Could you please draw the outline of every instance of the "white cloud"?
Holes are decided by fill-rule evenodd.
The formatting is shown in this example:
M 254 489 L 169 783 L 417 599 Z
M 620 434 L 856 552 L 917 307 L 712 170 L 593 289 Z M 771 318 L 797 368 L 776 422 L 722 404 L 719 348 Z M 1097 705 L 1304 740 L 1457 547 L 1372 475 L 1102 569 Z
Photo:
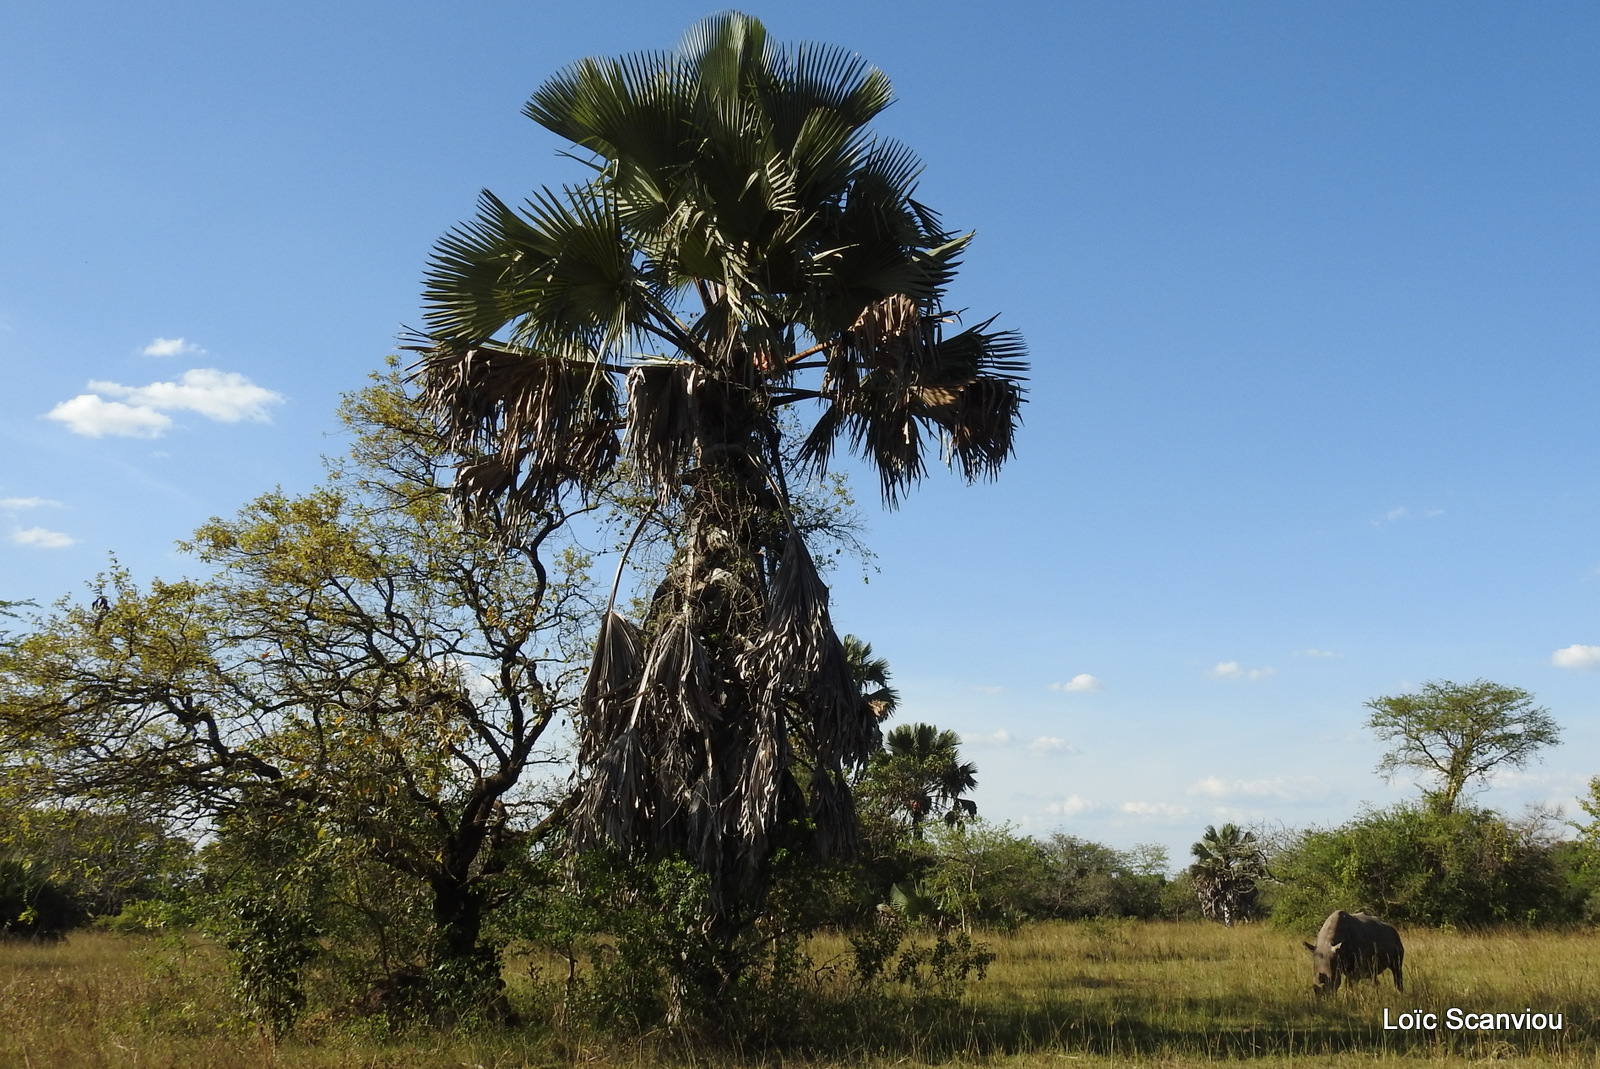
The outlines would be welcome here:
M 1077 754 L 1078 750 L 1064 739 L 1050 736 L 1041 736 L 1028 743 L 1028 749 L 1035 754 Z
M 74 433 L 97 438 L 109 435 L 123 437 L 156 438 L 172 426 L 171 418 L 150 408 L 131 406 L 115 401 L 108 402 L 93 394 L 83 394 L 59 404 L 47 414 L 47 418 L 62 422 Z
M 1186 793 L 1222 799 L 1242 797 L 1251 798 L 1269 798 L 1281 800 L 1294 800 L 1320 796 L 1323 792 L 1323 784 L 1313 777 L 1278 777 L 1250 780 L 1225 780 L 1213 775 L 1194 782 L 1186 789 Z
M 1046 812 L 1054 815 L 1067 816 L 1075 816 L 1088 811 L 1099 808 L 1097 803 L 1092 802 L 1076 795 L 1072 795 L 1065 799 L 1050 803 L 1046 808 Z
M 36 497 L 15 497 L 13 498 L 0 498 L 0 509 L 16 511 L 42 507 L 63 507 L 62 503 L 58 501 Z
M 1392 522 L 1399 519 L 1408 517 L 1410 514 L 1408 509 L 1404 507 L 1400 507 L 1392 510 L 1385 514 L 1384 520 Z
M 1104 685 L 1100 679 L 1088 673 L 1079 673 L 1066 682 L 1051 682 L 1049 689 L 1053 691 L 1072 692 L 1094 692 L 1102 690 Z
M 48 530 L 42 527 L 33 527 L 13 532 L 11 536 L 12 541 L 18 544 L 50 549 L 65 548 L 75 544 L 76 540 L 67 534 Z
M 1003 728 L 989 735 L 961 735 L 961 741 L 963 745 L 971 747 L 1001 747 L 1008 746 L 1014 743 L 1015 739 L 1010 732 Z
M 1554 666 L 1581 671 L 1590 671 L 1600 666 L 1600 646 L 1575 644 L 1556 651 L 1552 654 L 1551 662 Z
M 158 382 L 142 387 L 128 387 L 109 382 L 91 381 L 88 389 L 107 396 L 120 397 L 137 406 L 160 410 L 190 410 L 220 422 L 237 422 L 246 419 L 259 422 L 269 421 L 266 406 L 283 402 L 283 397 L 275 392 L 255 385 L 241 374 L 210 369 L 193 369 L 184 373 L 179 382 Z
M 191 411 L 218 422 L 269 421 L 268 406 L 284 402 L 280 394 L 254 384 L 243 375 L 211 369 L 194 369 L 184 372 L 178 382 L 158 382 L 135 388 L 108 381 L 91 381 L 87 387 L 92 391 L 55 406 L 46 416 L 66 424 L 73 432 L 97 438 L 107 435 L 153 438 L 161 435 L 173 425 L 166 411 Z
M 1340 657 L 1343 655 L 1333 651 L 1329 651 L 1316 648 L 1309 648 L 1297 651 L 1297 656 L 1302 656 L 1316 658 L 1335 658 Z
M 1122 812 L 1138 816 L 1151 818 L 1188 816 L 1189 811 L 1188 807 L 1166 803 L 1157 803 L 1138 801 L 1124 803 L 1120 808 Z
M 169 357 L 183 355 L 196 355 L 204 353 L 204 349 L 181 338 L 164 338 L 158 337 L 141 350 L 142 355 L 154 357 Z
M 1258 680 L 1273 675 L 1275 670 L 1270 667 L 1251 669 L 1245 669 L 1236 661 L 1229 661 L 1219 663 L 1207 672 L 1211 677 L 1221 679 L 1237 679 Z

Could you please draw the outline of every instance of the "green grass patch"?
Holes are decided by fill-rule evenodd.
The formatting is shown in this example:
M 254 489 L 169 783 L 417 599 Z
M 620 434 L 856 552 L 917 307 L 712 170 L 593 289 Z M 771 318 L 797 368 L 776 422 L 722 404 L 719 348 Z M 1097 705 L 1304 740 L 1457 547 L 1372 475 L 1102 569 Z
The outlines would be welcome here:
M 815 940 L 815 1012 L 802 1047 L 715 1046 L 663 1033 L 628 1039 L 581 1034 L 551 1023 L 551 984 L 532 980 L 525 957 L 507 968 L 509 994 L 530 1022 L 514 1028 L 479 1026 L 451 1031 L 399 1030 L 327 1005 L 309 1014 L 292 1036 L 276 1043 L 245 1018 L 230 996 L 225 960 L 215 947 L 199 941 L 87 931 L 60 945 L 0 944 L 0 1068 L 67 1069 L 104 1066 L 323 1069 L 327 1067 L 498 1069 L 527 1066 L 793 1066 L 939 1064 L 1015 1067 L 1248 1065 L 1326 1067 L 1423 1064 L 1565 1066 L 1590 1065 L 1600 1051 L 1600 936 L 1592 932 L 1405 932 L 1407 993 L 1397 993 L 1386 976 L 1319 1001 L 1311 994 L 1309 957 L 1296 938 L 1268 927 L 1144 922 L 1039 924 L 983 937 L 996 956 L 986 979 L 971 983 L 960 1000 L 916 999 L 892 989 L 874 996 L 849 989 L 842 939 Z M 1420 1009 L 1441 1015 L 1452 1006 L 1471 1012 L 1525 1010 L 1563 1014 L 1562 1032 L 1385 1031 L 1383 1014 Z

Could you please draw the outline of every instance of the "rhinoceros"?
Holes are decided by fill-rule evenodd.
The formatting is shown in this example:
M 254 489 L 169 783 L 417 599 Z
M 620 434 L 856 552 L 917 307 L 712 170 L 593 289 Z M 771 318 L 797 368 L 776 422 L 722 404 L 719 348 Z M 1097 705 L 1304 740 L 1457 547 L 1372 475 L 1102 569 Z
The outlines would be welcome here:
M 1331 914 L 1320 928 L 1315 945 L 1303 944 L 1311 952 L 1314 966 L 1314 990 L 1319 996 L 1338 990 L 1343 980 L 1375 979 L 1385 970 L 1391 971 L 1397 990 L 1403 991 L 1402 969 L 1404 950 L 1399 934 L 1394 927 L 1375 917 L 1361 913 L 1350 914 L 1340 909 Z

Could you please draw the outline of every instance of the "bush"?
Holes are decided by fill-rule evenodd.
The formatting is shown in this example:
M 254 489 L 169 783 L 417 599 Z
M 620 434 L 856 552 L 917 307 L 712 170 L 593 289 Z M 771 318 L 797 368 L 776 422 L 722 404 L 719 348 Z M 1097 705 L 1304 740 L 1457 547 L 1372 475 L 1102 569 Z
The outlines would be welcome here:
M 1034 840 L 1014 835 L 1008 826 L 994 825 L 975 817 L 964 825 L 936 825 L 927 838 L 934 859 L 922 882 L 923 890 L 935 899 L 941 912 L 958 921 L 963 928 L 976 924 L 1011 929 L 1038 912 L 1048 869 L 1043 851 Z
M 185 841 L 151 820 L 95 810 L 0 804 L 0 863 L 6 870 L 0 877 L 0 894 L 9 905 L 0 904 L 0 930 L 63 932 L 96 918 L 115 916 L 132 903 L 182 899 L 192 872 L 192 847 Z M 23 910 L 31 910 L 31 920 L 22 920 Z
M 1272 860 L 1271 912 L 1275 923 L 1300 928 L 1314 926 L 1336 909 L 1367 911 L 1394 922 L 1433 926 L 1482 926 L 1505 923 L 1534 924 L 1567 922 L 1581 918 L 1584 897 L 1570 882 L 1553 845 L 1534 822 L 1514 826 L 1492 810 L 1463 808 L 1447 813 L 1426 804 L 1401 804 L 1388 809 L 1370 811 L 1340 828 L 1308 830 Z
M 0 936 L 57 939 L 66 931 L 82 922 L 86 914 L 67 890 L 51 877 L 47 869 L 32 859 L 0 856 Z

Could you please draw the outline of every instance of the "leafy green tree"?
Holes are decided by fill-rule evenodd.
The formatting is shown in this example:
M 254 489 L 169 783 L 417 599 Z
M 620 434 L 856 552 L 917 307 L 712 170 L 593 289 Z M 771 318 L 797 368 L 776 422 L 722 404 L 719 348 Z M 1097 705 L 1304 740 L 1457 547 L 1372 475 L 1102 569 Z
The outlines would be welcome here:
M 963 931 L 976 924 L 1013 928 L 1029 917 L 1037 905 L 1037 897 L 1047 875 L 1046 860 L 1037 842 L 1015 834 L 1011 828 L 975 819 L 961 824 L 936 825 L 928 841 L 934 861 L 921 883 L 926 893 L 938 902 L 941 911 L 957 919 Z
M 954 732 L 921 723 L 897 726 L 886 735 L 884 748 L 873 756 L 861 787 L 864 793 L 893 813 L 905 815 L 913 839 L 922 840 L 924 822 L 934 816 L 953 826 L 976 816 L 977 804 L 965 795 L 977 787 L 976 765 L 962 760 L 959 751 L 960 737 Z
M 1501 766 L 1523 768 L 1539 750 L 1560 742 L 1560 729 L 1547 710 L 1536 705 L 1529 692 L 1480 679 L 1468 684 L 1432 680 L 1415 693 L 1375 698 L 1366 704 L 1371 711 L 1367 724 L 1380 738 L 1395 745 L 1380 762 L 1379 772 L 1391 777 L 1404 768 L 1415 769 L 1437 779 L 1438 787 L 1426 793 L 1431 802 L 1445 813 L 1453 812 L 1470 782 Z
M 1578 841 L 1586 847 L 1600 854 L 1600 775 L 1589 779 L 1587 796 L 1577 800 L 1579 807 L 1588 817 L 1588 821 L 1568 821 L 1568 825 L 1578 833 Z
M 635 857 L 683 855 L 709 876 L 716 926 L 728 939 L 757 914 L 771 857 L 803 822 L 820 857 L 848 856 L 858 845 L 849 774 L 879 747 L 877 718 L 862 699 L 828 612 L 828 593 L 795 515 L 794 490 L 826 466 L 841 436 L 875 468 L 889 503 L 919 481 L 935 448 L 970 479 L 994 474 L 1010 454 L 1023 396 L 1024 344 L 986 321 L 959 329 L 945 293 L 970 237 L 947 229 L 913 194 L 920 164 L 906 148 L 872 133 L 869 122 L 892 101 L 887 78 L 852 54 L 826 45 L 779 46 L 753 17 L 725 12 L 692 28 L 679 51 L 579 61 L 535 91 L 524 112 L 593 165 L 585 181 L 511 207 L 486 191 L 477 217 L 441 239 L 427 272 L 419 381 L 460 462 L 454 485 L 465 509 L 507 520 L 579 495 L 623 469 L 672 513 L 681 538 L 640 620 L 606 614 L 577 725 L 582 776 L 575 830 L 579 844 L 610 844 Z M 811 424 L 788 434 L 783 413 Z
M 343 413 L 355 441 L 324 487 L 303 496 L 267 493 L 231 519 L 212 519 L 185 547 L 213 570 L 205 578 L 139 587 L 118 567 L 102 579 L 106 602 L 95 610 L 64 599 L 0 658 L 0 773 L 39 776 L 57 797 L 216 822 L 224 845 L 238 828 L 293 814 L 298 846 L 260 854 L 264 866 L 312 850 L 380 865 L 422 893 L 430 920 L 419 956 L 440 999 L 471 999 L 498 983 L 498 949 L 484 938 L 483 919 L 506 895 L 503 872 L 565 817 L 558 790 L 537 776 L 542 767 L 565 767 L 546 733 L 573 708 L 595 616 L 584 556 L 568 542 L 569 513 L 554 504 L 527 517 L 510 546 L 480 525 L 462 526 L 453 514 L 436 436 L 393 380 L 384 380 L 347 400 Z M 303 933 L 309 919 L 259 917 L 263 947 L 284 924 Z M 295 1010 L 293 992 L 278 986 L 274 1012 Z
M 133 902 L 173 899 L 182 895 L 191 873 L 193 852 L 189 841 L 156 821 L 138 815 L 108 810 L 20 803 L 0 810 L 0 856 L 20 861 L 49 881 L 66 897 L 72 916 L 80 920 L 114 916 Z
M 33 603 L 0 600 L 0 618 L 12 620 L 18 619 L 18 615 L 14 610 Z M 12 643 L 8 630 L 0 629 L 0 650 L 9 647 Z
M 1166 887 L 1167 854 L 1164 848 L 1150 843 L 1126 852 L 1058 832 L 1039 844 L 1044 857 L 1047 873 L 1036 908 L 1041 916 L 1066 919 L 1090 917 L 1154 917 L 1161 914 L 1162 894 Z
M 1246 831 L 1231 823 L 1226 823 L 1219 829 L 1208 824 L 1199 842 L 1192 844 L 1191 853 L 1195 860 L 1188 870 L 1204 916 L 1221 922 L 1230 928 L 1236 919 L 1247 919 L 1256 914 L 1259 882 L 1266 874 L 1266 860 L 1264 851 L 1254 832 Z

